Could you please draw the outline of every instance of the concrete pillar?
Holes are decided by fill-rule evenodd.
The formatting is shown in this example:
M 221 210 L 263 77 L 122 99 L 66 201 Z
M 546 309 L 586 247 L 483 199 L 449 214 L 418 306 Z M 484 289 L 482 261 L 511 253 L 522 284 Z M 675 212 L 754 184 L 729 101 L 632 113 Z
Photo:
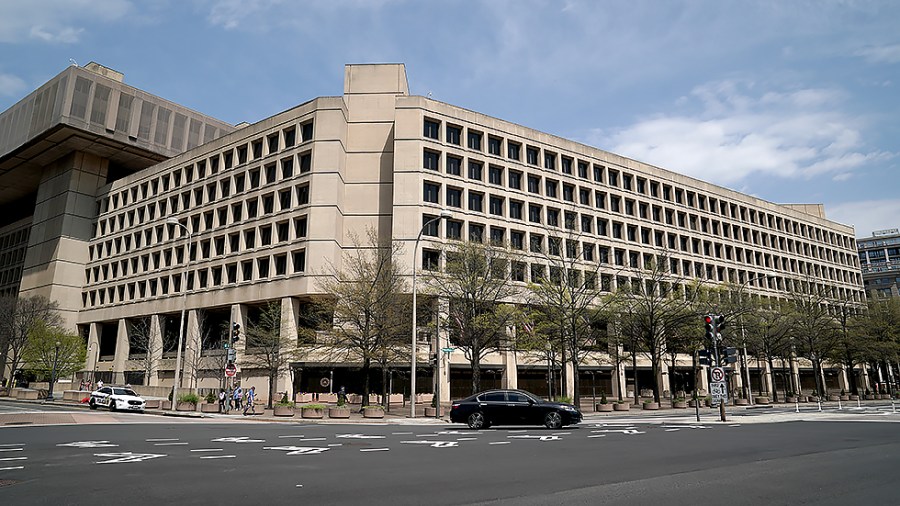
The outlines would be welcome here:
M 114 383 L 121 384 L 125 383 L 124 373 L 127 365 L 127 362 L 130 351 L 130 346 L 128 336 L 128 331 L 126 318 L 118 320 L 116 345 L 113 363 L 113 373 Z
M 236 359 L 235 364 L 237 369 L 237 373 L 230 386 L 238 384 L 242 386 L 247 386 L 241 364 L 245 364 L 246 336 L 246 324 L 248 320 L 248 312 L 246 306 L 239 304 L 235 304 L 231 306 L 231 322 L 240 325 L 240 331 L 239 338 L 234 344 Z
M 772 397 L 773 388 L 771 372 L 768 361 L 763 361 L 761 364 L 763 368 L 763 383 L 766 390 L 767 391 L 763 394 Z
M 281 352 L 285 358 L 285 362 L 278 372 L 275 384 L 275 393 L 286 392 L 289 399 L 293 399 L 293 377 L 291 363 L 298 359 L 298 327 L 299 299 L 291 297 L 281 298 Z M 280 396 L 272 397 L 276 403 L 280 400 Z
M 155 314 L 150 317 L 149 351 L 151 358 L 149 376 L 146 381 L 149 386 L 159 386 L 159 379 L 158 374 L 160 362 L 162 359 L 163 348 L 162 329 L 159 315 Z
M 202 343 L 198 314 L 196 309 L 187 310 L 187 324 L 184 332 L 185 346 L 183 357 L 183 371 L 180 388 L 184 386 L 189 389 L 193 389 L 197 387 L 197 375 Z
M 699 378 L 697 378 L 698 390 L 701 397 L 708 395 L 709 391 L 709 366 L 700 366 L 698 374 L 699 374 Z
M 792 354 L 790 362 L 790 368 L 793 385 L 792 387 L 795 395 L 800 395 L 801 386 L 800 385 L 799 365 L 797 357 Z
M 570 361 L 567 361 L 563 366 L 565 369 L 565 377 L 566 383 L 564 386 L 564 396 L 574 399 L 574 369 Z
M 612 396 L 619 400 L 627 398 L 626 385 L 626 380 L 624 363 L 616 364 L 615 368 L 612 372 L 612 390 L 613 388 Z M 621 357 L 622 350 L 620 348 L 619 352 Z
M 849 383 L 846 366 L 841 366 L 840 372 L 838 377 L 839 383 L 839 388 L 843 391 L 849 394 L 850 393 Z
M 871 384 L 868 372 L 868 367 L 864 364 L 857 365 L 860 369 L 860 384 L 858 387 L 861 395 L 864 395 L 866 390 L 871 391 Z
M 501 388 L 515 389 L 518 388 L 517 373 L 517 356 L 512 346 L 509 346 L 508 349 L 502 351 L 501 355 L 503 362 L 503 368 L 501 382 Z M 506 329 L 507 338 L 510 343 L 515 342 L 515 328 L 511 326 Z
M 88 326 L 88 351 L 86 359 L 86 369 L 88 377 L 89 377 L 93 383 L 95 381 L 94 372 L 96 369 L 99 356 L 100 334 L 101 326 L 97 323 L 90 323 Z
M 661 400 L 665 397 L 665 393 L 670 390 L 670 385 L 669 370 L 667 362 L 664 360 L 660 360 L 660 367 L 658 375 L 656 379 L 660 387 L 659 395 Z M 670 397 L 674 392 L 669 392 Z
M 440 374 L 437 383 L 440 395 L 441 403 L 448 406 L 451 400 L 450 394 L 450 354 L 441 352 Z M 449 334 L 449 328 L 445 325 L 438 325 L 438 350 L 450 347 Z M 445 298 L 439 298 L 438 305 L 439 321 L 445 321 L 449 316 L 449 301 Z M 504 373 L 504 381 L 506 374 Z

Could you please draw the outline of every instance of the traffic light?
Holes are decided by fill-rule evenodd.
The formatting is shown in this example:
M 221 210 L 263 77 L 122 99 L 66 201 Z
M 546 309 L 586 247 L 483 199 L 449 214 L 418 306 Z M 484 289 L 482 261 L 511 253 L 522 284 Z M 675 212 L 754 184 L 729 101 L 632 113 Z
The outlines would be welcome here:
M 708 314 L 704 316 L 705 328 L 705 337 L 709 343 L 714 344 L 716 340 L 715 338 L 717 322 L 716 321 L 716 316 Z
M 699 360 L 699 364 L 702 365 L 709 366 L 713 365 L 714 359 L 714 355 L 712 351 L 708 349 L 698 350 Z
M 732 347 L 724 348 L 723 360 L 723 364 L 732 364 L 737 362 L 737 349 Z
M 235 341 L 239 340 L 240 336 L 240 330 L 241 326 L 238 322 L 233 322 L 232 329 L 232 340 Z
M 723 315 L 719 315 L 715 317 L 716 321 L 716 332 L 721 338 L 721 334 L 724 329 L 726 325 L 725 316 Z

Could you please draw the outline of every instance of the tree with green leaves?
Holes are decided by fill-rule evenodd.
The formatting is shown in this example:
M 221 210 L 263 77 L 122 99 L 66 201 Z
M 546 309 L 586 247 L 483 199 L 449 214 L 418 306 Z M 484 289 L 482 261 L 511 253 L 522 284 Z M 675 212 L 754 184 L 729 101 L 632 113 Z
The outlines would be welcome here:
M 821 397 L 825 395 L 825 387 L 822 381 L 822 362 L 832 354 L 840 341 L 839 330 L 831 309 L 834 300 L 830 289 L 820 284 L 810 277 L 806 277 L 793 280 L 789 287 L 788 298 L 789 317 L 791 321 L 791 331 L 798 342 L 798 353 L 810 360 L 813 366 L 816 382 L 816 394 Z
M 865 353 L 869 363 L 875 367 L 880 368 L 886 373 L 897 367 L 900 360 L 900 299 L 884 297 L 874 297 L 868 301 L 865 323 L 865 332 L 869 336 L 868 345 Z M 894 378 L 888 377 L 888 382 L 893 382 Z
M 0 335 L 4 339 L 0 346 L 0 377 L 7 369 L 12 376 L 23 363 L 23 358 L 31 333 L 41 327 L 49 327 L 62 328 L 62 320 L 58 312 L 58 303 L 41 296 L 31 296 L 23 298 L 5 298 L 0 305 Z
M 354 247 L 343 255 L 341 268 L 331 266 L 329 276 L 319 281 L 320 288 L 334 298 L 332 307 L 334 323 L 332 349 L 347 355 L 344 360 L 360 360 L 363 380 L 362 406 L 368 405 L 370 390 L 370 371 L 373 364 L 379 364 L 382 374 L 382 400 L 387 403 L 389 365 L 409 356 L 410 307 L 406 282 L 398 261 L 402 252 L 402 244 L 380 241 L 374 229 L 368 229 L 368 243 L 362 246 L 354 237 Z
M 68 333 L 58 327 L 40 323 L 35 326 L 29 334 L 29 338 L 22 357 L 29 370 L 33 372 L 38 376 L 50 379 L 55 366 L 56 378 L 71 376 L 83 367 L 86 356 L 86 345 L 82 337 L 74 334 Z
M 758 304 L 757 309 L 742 317 L 747 330 L 746 345 L 755 351 L 756 356 L 765 360 L 768 365 L 773 401 L 778 401 L 778 397 L 775 380 L 775 359 L 779 358 L 783 361 L 790 358 L 793 345 L 791 337 L 791 322 L 788 309 L 784 301 L 770 299 L 769 304 Z M 764 389 L 760 387 L 760 392 Z
M 450 243 L 447 248 L 444 270 L 426 272 L 427 291 L 432 295 L 448 301 L 447 314 L 441 323 L 449 329 L 452 344 L 462 350 L 472 369 L 472 392 L 476 393 L 481 390 L 481 362 L 490 353 L 510 349 L 511 345 L 507 335 L 507 329 L 516 323 L 519 311 L 512 301 L 519 293 L 519 289 L 512 284 L 510 268 L 512 256 L 507 249 L 499 245 L 489 245 L 474 241 Z

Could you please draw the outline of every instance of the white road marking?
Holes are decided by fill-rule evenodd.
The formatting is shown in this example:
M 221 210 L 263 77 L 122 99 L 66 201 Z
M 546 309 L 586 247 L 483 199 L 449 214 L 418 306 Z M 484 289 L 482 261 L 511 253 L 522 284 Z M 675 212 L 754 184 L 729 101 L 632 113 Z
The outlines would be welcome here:
M 472 441 L 477 440 L 477 438 L 471 437 L 466 437 L 464 438 L 457 438 L 457 441 Z
M 328 444 L 329 447 L 341 447 L 342 445 L 342 443 L 335 443 L 331 444 Z
M 623 429 L 619 430 L 619 429 L 614 430 L 610 429 L 606 429 L 602 430 L 595 430 L 591 432 L 596 433 L 619 433 L 628 435 L 641 434 L 647 433 L 645 431 L 639 431 L 635 429 Z
M 3 443 L 5 444 L 0 444 L 0 447 L 17 446 L 26 446 L 26 443 Z
M 667 432 L 679 431 L 681 429 L 677 428 L 668 428 L 670 429 L 665 429 L 666 433 Z
M 80 441 L 69 443 L 61 444 L 57 444 L 58 447 L 67 447 L 86 448 L 109 447 L 117 447 L 117 444 L 113 444 L 106 440 L 101 441 Z
M 569 435 L 572 433 L 570 432 L 555 432 L 557 433 L 552 433 L 552 435 Z
M 17 470 L 22 469 L 25 467 L 23 466 L 16 466 L 14 467 L 8 467 L 0 468 L 0 471 L 13 470 Z
M 506 437 L 510 438 L 523 439 L 537 439 L 541 441 L 554 441 L 561 440 L 560 436 L 548 435 L 541 436 L 537 435 L 512 435 Z
M 489 445 L 505 445 L 510 444 L 512 443 L 505 441 L 501 441 L 503 442 L 490 442 Z
M 388 451 L 391 449 L 389 448 L 373 448 L 371 449 L 361 449 L 358 451 L 363 452 L 369 452 L 384 451 Z
M 221 448 L 207 448 L 203 449 L 194 449 L 188 450 L 191 452 L 212 452 L 223 451 L 223 449 Z
M 709 427 L 702 425 L 693 424 L 689 424 L 687 425 L 663 425 L 664 428 L 675 428 L 682 429 L 680 428 L 691 429 L 708 429 Z
M 306 436 L 302 435 L 279 435 L 278 438 L 303 438 Z
M 598 435 L 592 435 L 586 436 L 589 438 L 597 438 L 606 437 L 606 435 L 605 434 L 602 434 Z
M 303 486 L 302 484 L 298 484 L 294 487 L 298 488 L 302 488 Z
M 337 438 L 360 439 L 384 439 L 386 436 L 378 435 L 352 434 L 337 434 L 336 436 Z
M 23 451 L 23 448 L 10 448 L 8 449 L 0 449 L 0 452 L 6 452 L 19 451 Z
M 395 435 L 411 435 L 414 433 L 412 432 L 393 432 L 390 434 Z
M 214 455 L 212 456 L 203 456 L 199 458 L 202 459 L 212 459 L 231 458 L 236 458 L 236 456 L 234 455 Z
M 179 441 L 179 439 L 177 438 L 151 438 L 144 441 L 149 442 L 160 442 L 175 441 Z
M 187 445 L 190 443 L 186 442 L 169 442 L 165 443 L 155 443 L 154 446 L 164 446 L 183 445 Z
M 221 442 L 244 443 L 254 443 L 265 442 L 265 439 L 253 439 L 244 435 L 239 437 L 225 437 L 213 439 L 212 438 L 211 442 Z
M 9 461 L 26 460 L 29 458 L 27 457 L 9 457 L 7 458 L 0 458 L 0 461 Z
M 739 424 L 733 424 L 729 425 L 729 427 L 741 427 L 741 425 Z
M 414 440 L 412 441 L 402 441 L 401 444 L 423 444 L 428 445 L 435 448 L 441 448 L 458 447 L 458 441 L 432 441 Z
M 166 454 L 140 454 L 129 452 L 125 452 L 121 453 L 115 453 L 95 454 L 96 457 L 112 457 L 111 460 L 101 461 L 95 462 L 98 464 L 121 463 L 130 463 L 139 462 L 167 456 Z
M 329 450 L 329 448 L 321 447 L 310 447 L 288 446 L 279 446 L 277 447 L 263 447 L 264 450 L 274 450 L 287 451 L 287 455 L 304 455 L 319 454 Z

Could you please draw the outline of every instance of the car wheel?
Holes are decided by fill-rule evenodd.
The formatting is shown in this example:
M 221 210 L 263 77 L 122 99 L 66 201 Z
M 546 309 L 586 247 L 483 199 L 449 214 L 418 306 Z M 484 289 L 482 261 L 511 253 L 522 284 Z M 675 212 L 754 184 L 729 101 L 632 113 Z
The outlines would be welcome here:
M 547 428 L 552 429 L 559 429 L 562 425 L 562 417 L 557 411 L 553 411 L 546 414 L 544 419 L 544 423 Z
M 92 410 L 96 410 L 97 408 L 97 406 L 93 399 L 92 398 L 89 402 L 89 408 Z
M 110 412 L 115 412 L 116 410 L 115 401 L 110 401 L 108 408 Z
M 482 412 L 477 412 L 470 414 L 467 420 L 468 427 L 472 429 L 477 430 L 484 428 L 487 428 L 488 424 Z

